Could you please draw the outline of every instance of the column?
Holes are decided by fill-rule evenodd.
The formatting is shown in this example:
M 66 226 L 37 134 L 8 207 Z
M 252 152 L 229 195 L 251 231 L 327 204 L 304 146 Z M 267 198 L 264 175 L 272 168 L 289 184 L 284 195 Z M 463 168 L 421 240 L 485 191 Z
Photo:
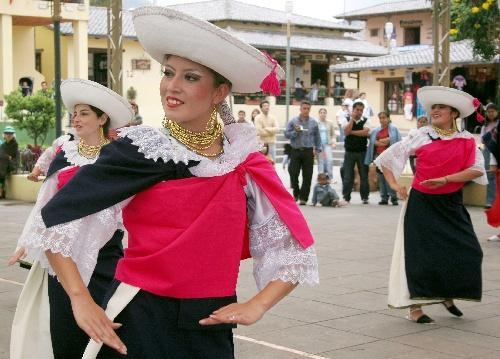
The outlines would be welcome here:
M 73 54 L 74 62 L 73 71 L 74 69 L 73 76 L 76 78 L 88 79 L 88 22 L 83 20 L 73 21 Z
M 4 95 L 9 94 L 14 88 L 13 75 L 14 77 L 13 56 L 13 38 L 12 15 L 0 14 L 0 99 L 3 99 Z

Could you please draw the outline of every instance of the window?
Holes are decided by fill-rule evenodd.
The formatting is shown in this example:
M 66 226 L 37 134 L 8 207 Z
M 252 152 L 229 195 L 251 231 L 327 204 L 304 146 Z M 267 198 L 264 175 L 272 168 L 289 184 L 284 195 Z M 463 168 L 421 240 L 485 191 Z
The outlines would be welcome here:
M 403 103 L 404 83 L 404 79 L 402 78 L 400 79 L 395 79 L 388 81 L 384 81 L 384 108 L 389 111 L 390 114 L 403 114 Z
M 370 37 L 378 37 L 379 35 L 379 29 L 377 28 L 373 29 L 368 30 L 370 31 Z
M 36 50 L 35 55 L 35 68 L 40 74 L 42 71 L 42 51 L 44 50 Z
M 416 45 L 420 44 L 420 27 L 408 27 L 404 28 L 404 44 L 405 46 L 410 45 Z

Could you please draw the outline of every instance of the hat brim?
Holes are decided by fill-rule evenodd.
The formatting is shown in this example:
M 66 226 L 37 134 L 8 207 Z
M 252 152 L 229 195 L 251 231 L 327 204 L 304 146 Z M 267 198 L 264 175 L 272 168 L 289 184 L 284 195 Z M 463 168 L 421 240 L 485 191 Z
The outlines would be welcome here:
M 474 98 L 469 94 L 463 91 L 447 87 L 439 86 L 426 86 L 421 88 L 417 92 L 417 97 L 428 114 L 431 114 L 431 107 L 436 104 L 441 104 L 453 107 L 459 111 L 459 117 L 462 118 L 466 117 L 474 113 L 475 109 L 473 103 Z
M 63 103 L 68 111 L 73 112 L 76 105 L 81 104 L 91 105 L 98 108 L 109 116 L 110 120 L 110 128 L 115 129 L 125 126 L 130 123 L 134 116 L 134 113 L 128 101 L 113 91 L 93 81 L 81 79 L 66 79 L 61 84 L 61 95 Z
M 185 58 L 210 68 L 226 78 L 232 83 L 232 91 L 242 93 L 253 93 L 261 91 L 260 84 L 275 66 L 261 51 L 229 34 L 224 30 L 206 21 L 198 19 L 170 8 L 147 6 L 136 9 L 133 13 L 134 27 L 140 43 L 148 54 L 161 64 L 165 55 L 173 55 Z M 276 71 L 278 79 L 284 78 L 284 71 L 278 64 Z

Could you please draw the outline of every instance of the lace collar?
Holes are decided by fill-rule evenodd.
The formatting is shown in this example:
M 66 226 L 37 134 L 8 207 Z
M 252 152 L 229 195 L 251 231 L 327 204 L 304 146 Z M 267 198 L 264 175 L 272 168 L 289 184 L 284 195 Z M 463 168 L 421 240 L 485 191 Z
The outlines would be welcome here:
M 98 157 L 97 155 L 95 158 L 89 159 L 80 155 L 78 151 L 78 146 L 80 139 L 75 137 L 74 140 L 68 140 L 63 142 L 61 147 L 64 152 L 64 156 L 71 165 L 78 166 L 82 166 L 95 163 Z
M 465 130 L 455 132 L 452 136 L 448 136 L 440 137 L 440 135 L 431 127 L 433 126 L 425 126 L 418 130 L 419 134 L 431 137 L 432 139 L 451 140 L 459 138 L 466 138 L 464 139 L 474 138 L 474 136 L 469 132 Z
M 195 161 L 199 161 L 199 164 L 189 169 L 194 176 L 201 177 L 210 177 L 223 175 L 232 171 L 252 153 L 260 150 L 260 146 L 258 142 L 255 127 L 249 123 L 235 123 L 224 126 L 224 134 L 226 138 L 224 142 L 224 153 L 216 159 L 212 160 L 194 153 L 169 135 L 166 129 L 158 129 L 148 126 L 143 125 L 123 128 L 119 132 L 119 136 L 129 138 L 132 142 L 132 144 L 138 147 L 138 151 L 144 154 L 146 158 L 156 161 L 161 158 L 165 162 L 172 160 L 176 163 L 181 162 L 187 164 L 190 160 Z

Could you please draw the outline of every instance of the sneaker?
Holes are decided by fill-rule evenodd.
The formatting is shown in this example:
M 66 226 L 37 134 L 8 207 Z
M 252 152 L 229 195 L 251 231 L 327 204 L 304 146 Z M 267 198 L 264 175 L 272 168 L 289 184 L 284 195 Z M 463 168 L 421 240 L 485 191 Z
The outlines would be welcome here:
M 377 203 L 380 205 L 388 205 L 388 201 L 386 200 L 381 200 L 381 201 Z
M 369 203 L 368 199 L 363 199 L 362 202 L 364 204 L 369 204 Z
M 490 237 L 486 240 L 494 242 L 498 242 L 500 241 L 500 237 L 498 235 L 494 235 Z

